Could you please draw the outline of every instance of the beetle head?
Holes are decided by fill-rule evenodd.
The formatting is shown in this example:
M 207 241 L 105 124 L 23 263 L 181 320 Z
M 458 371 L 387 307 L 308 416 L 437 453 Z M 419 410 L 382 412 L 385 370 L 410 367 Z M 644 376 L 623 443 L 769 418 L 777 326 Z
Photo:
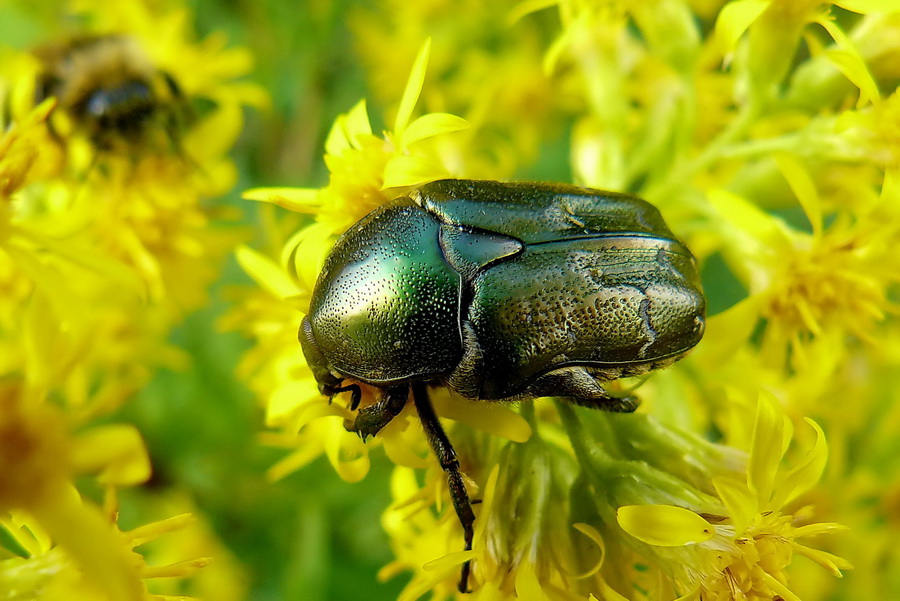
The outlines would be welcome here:
M 312 331 L 312 327 L 308 318 L 304 316 L 298 335 L 305 358 L 318 384 L 320 393 L 331 398 L 340 386 L 342 379 L 335 376 L 331 371 L 327 360 L 319 348 Z

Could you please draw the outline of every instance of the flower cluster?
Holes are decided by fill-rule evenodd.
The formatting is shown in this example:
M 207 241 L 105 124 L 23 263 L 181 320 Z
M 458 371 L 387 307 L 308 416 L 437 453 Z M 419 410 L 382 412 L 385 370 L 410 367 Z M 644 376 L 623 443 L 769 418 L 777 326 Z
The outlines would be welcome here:
M 464 597 L 455 590 L 461 563 L 472 561 L 471 599 L 599 599 L 605 600 L 863 598 L 877 589 L 866 577 L 900 560 L 890 541 L 897 524 L 894 497 L 880 497 L 878 481 L 896 481 L 897 473 L 879 474 L 880 459 L 893 452 L 898 338 L 896 293 L 900 272 L 894 242 L 900 234 L 897 146 L 900 12 L 893 2 L 773 0 L 617 2 L 554 1 L 514 3 L 389 3 L 352 13 L 351 23 L 376 99 L 396 98 L 398 61 L 432 35 L 417 57 L 391 131 L 375 136 L 363 103 L 337 119 L 325 146 L 331 182 L 321 189 L 260 188 L 246 194 L 313 219 L 288 215 L 269 224 L 273 241 L 284 246 L 278 260 L 244 246 L 239 261 L 259 284 L 232 318 L 258 341 L 246 356 L 242 372 L 268 409 L 269 441 L 294 449 L 272 472 L 280 477 L 325 453 L 345 480 L 363 478 L 373 449 L 382 448 L 396 466 L 391 488 L 395 502 L 383 516 L 396 558 L 381 574 L 413 573 L 401 599 Z M 710 309 L 706 338 L 688 359 L 635 385 L 644 404 L 635 415 L 609 415 L 542 400 L 513 408 L 465 402 L 437 390 L 433 402 L 446 420 L 476 512 L 474 549 L 462 553 L 462 535 L 444 477 L 408 407 L 367 445 L 343 428 L 355 415 L 344 399 L 324 400 L 296 345 L 296 330 L 324 258 L 337 235 L 375 207 L 439 177 L 497 178 L 533 174 L 632 193 L 652 201 L 699 258 Z M 540 148 L 563 146 L 569 165 L 533 170 Z M 467 123 L 442 112 L 411 118 L 418 93 L 425 108 L 464 115 Z M 837 580 L 850 565 L 848 556 L 865 577 Z M 428 49 L 434 48 L 428 83 L 423 87 Z M 820 538 L 841 528 L 834 521 L 852 526 L 851 532 Z M 364 388 L 361 407 L 375 401 Z
M 36 22 L 50 13 L 56 25 L 43 24 L 42 33 L 51 37 L 33 40 L 30 46 L 0 48 L 0 97 L 4 110 L 0 157 L 0 397 L 0 597 L 20 599 L 45 598 L 138 600 L 164 597 L 148 593 L 187 590 L 146 584 L 143 579 L 186 576 L 208 563 L 205 557 L 182 556 L 155 566 L 135 549 L 165 534 L 174 537 L 183 532 L 209 550 L 214 540 L 191 525 L 187 514 L 125 531 L 117 524 L 119 489 L 148 481 L 151 464 L 140 433 L 132 425 L 111 423 L 110 414 L 135 395 L 158 366 L 183 367 L 186 357 L 165 340 L 186 314 L 205 303 L 207 291 L 227 254 L 244 235 L 237 228 L 211 224 L 223 217 L 202 203 L 235 186 L 234 168 L 226 154 L 241 128 L 241 106 L 262 103 L 265 96 L 252 85 L 231 81 L 249 69 L 249 56 L 214 39 L 199 43 L 190 37 L 188 14 L 183 8 L 161 13 L 148 2 L 115 6 L 86 0 L 69 7 L 46 5 L 35 11 L 29 3 L 5 6 L 3 17 Z M 207 98 L 210 108 L 202 114 L 192 108 L 195 98 Z M 78 30 L 57 27 L 62 22 L 79 23 Z

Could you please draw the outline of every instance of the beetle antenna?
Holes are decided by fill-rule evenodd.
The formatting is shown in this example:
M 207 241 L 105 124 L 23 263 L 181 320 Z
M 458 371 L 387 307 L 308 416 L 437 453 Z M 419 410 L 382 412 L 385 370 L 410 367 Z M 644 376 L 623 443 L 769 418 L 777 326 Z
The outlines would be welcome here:
M 428 441 L 442 468 L 447 474 L 450 494 L 455 510 L 463 528 L 465 544 L 464 550 L 469 552 L 472 548 L 475 515 L 460 471 L 460 466 L 456 453 L 434 411 L 424 382 L 412 382 L 413 400 Z M 468 582 L 471 567 L 471 559 L 463 562 L 458 589 L 461 593 L 469 593 Z

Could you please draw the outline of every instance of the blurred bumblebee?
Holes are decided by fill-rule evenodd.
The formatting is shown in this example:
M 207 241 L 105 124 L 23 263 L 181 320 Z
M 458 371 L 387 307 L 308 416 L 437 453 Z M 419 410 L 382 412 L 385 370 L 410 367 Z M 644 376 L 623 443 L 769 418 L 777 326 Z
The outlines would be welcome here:
M 156 68 L 135 39 L 119 35 L 82 36 L 62 43 L 43 45 L 32 51 L 42 65 L 35 82 L 35 104 L 54 96 L 58 102 L 50 121 L 52 133 L 63 145 L 74 135 L 84 136 L 98 152 L 123 153 L 132 157 L 147 152 L 170 150 L 180 154 L 180 136 L 188 116 L 186 99 L 174 79 L 168 74 Z

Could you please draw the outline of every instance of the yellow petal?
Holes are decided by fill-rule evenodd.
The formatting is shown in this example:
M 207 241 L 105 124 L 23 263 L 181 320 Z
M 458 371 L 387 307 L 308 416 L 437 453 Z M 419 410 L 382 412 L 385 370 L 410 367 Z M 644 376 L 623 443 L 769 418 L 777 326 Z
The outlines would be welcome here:
M 140 546 L 157 539 L 166 534 L 178 531 L 197 523 L 197 519 L 190 513 L 182 513 L 164 519 L 139 526 L 127 532 L 129 542 L 134 547 Z
M 343 431 L 342 427 L 338 426 L 331 429 L 325 444 L 327 457 L 335 470 L 345 482 L 358 482 L 368 473 L 370 462 L 367 448 L 361 439 L 354 434 Z
M 326 154 L 336 156 L 340 155 L 356 146 L 357 140 L 360 135 L 371 135 L 371 127 L 368 119 L 365 100 L 363 99 L 358 102 L 347 114 L 339 115 L 335 120 L 326 138 L 325 145 Z
M 695 589 L 674 600 L 677 601 L 696 601 L 700 599 L 701 587 L 699 584 Z
M 364 99 L 355 104 L 347 114 L 344 124 L 346 134 L 351 143 L 358 148 L 357 144 L 359 139 L 372 135 L 371 125 L 368 117 L 366 103 Z
M 267 257 L 245 245 L 240 245 L 235 252 L 236 259 L 245 272 L 249 275 L 262 287 L 275 297 L 281 299 L 296 295 L 299 291 L 298 287 L 278 264 Z
M 487 481 L 482 498 L 482 502 L 481 515 L 489 515 L 493 509 L 494 501 L 496 494 L 496 489 L 499 476 L 500 467 L 498 463 L 493 467 Z M 475 518 L 475 529 L 473 538 L 478 545 L 483 540 L 487 529 L 487 520 Z
M 827 523 L 818 523 L 808 524 L 804 526 L 797 527 L 792 530 L 792 536 L 795 540 L 799 538 L 810 536 L 816 536 L 824 534 L 829 534 L 844 531 L 848 531 L 849 527 L 842 524 L 829 522 Z
M 511 9 L 507 16 L 506 23 L 509 26 L 515 25 L 521 19 L 528 15 L 560 4 L 560 0 L 524 0 Z
M 740 232 L 748 235 L 763 245 L 769 245 L 785 241 L 781 220 L 761 210 L 756 206 L 742 197 L 722 189 L 709 190 L 708 199 L 726 221 Z
M 780 153 L 775 156 L 775 162 L 802 206 L 812 227 L 813 234 L 817 239 L 821 236 L 823 224 L 822 219 L 821 205 L 815 185 L 810 175 L 797 159 L 787 153 Z
M 426 571 L 439 571 L 451 569 L 455 569 L 466 561 L 473 559 L 475 555 L 474 551 L 462 551 L 449 553 L 438 558 L 427 562 L 421 568 Z
M 421 140 L 438 135 L 460 131 L 472 127 L 465 119 L 449 113 L 429 113 L 418 118 L 412 122 L 404 132 L 402 142 L 402 147 L 407 147 Z
M 414 452 L 409 443 L 404 437 L 387 435 L 383 431 L 378 434 L 381 439 L 385 453 L 393 464 L 400 466 L 417 469 L 422 469 L 427 467 L 430 463 L 430 458 L 422 456 Z
M 598 572 L 602 566 L 605 559 L 606 551 L 605 543 L 599 531 L 591 525 L 582 523 L 574 523 L 573 527 L 586 536 L 596 544 L 600 550 L 599 557 L 594 566 L 585 572 L 574 577 L 579 578 L 586 578 L 592 576 Z
M 817 423 L 807 417 L 805 421 L 816 430 L 816 439 L 813 447 L 800 463 L 779 478 L 780 481 L 776 487 L 776 497 L 772 502 L 773 507 L 780 507 L 790 502 L 813 487 L 820 479 L 825 467 L 828 456 L 828 447 L 824 433 Z
M 605 582 L 601 581 L 600 585 L 600 589 L 603 597 L 603 601 L 629 601 L 629 599 L 619 593 Z M 600 601 L 591 594 L 591 599 L 595 601 Z
M 838 49 L 829 50 L 824 54 L 825 58 L 831 62 L 861 91 L 857 104 L 858 109 L 871 102 L 876 101 L 881 97 L 877 86 L 862 57 L 851 41 L 836 23 L 825 17 L 820 17 L 816 22 L 823 27 L 836 42 Z
M 721 365 L 731 360 L 740 347 L 744 345 L 750 337 L 758 322 L 762 300 L 760 296 L 750 296 L 724 311 L 708 319 L 705 338 L 702 345 L 698 351 L 698 355 L 711 361 L 713 365 Z
M 719 497 L 725 505 L 737 535 L 744 532 L 753 519 L 759 512 L 759 507 L 756 497 L 749 492 L 745 483 L 727 478 L 713 478 L 712 483 Z
M 318 386 L 311 374 L 304 377 L 299 377 L 293 381 L 285 383 L 274 390 L 267 400 L 265 422 L 267 426 L 275 426 L 283 423 L 284 419 L 292 414 L 301 406 L 310 403 L 315 403 L 327 406 L 324 399 L 318 390 Z
M 838 578 L 842 577 L 841 570 L 845 570 L 852 569 L 853 565 L 840 557 L 822 550 L 807 547 L 794 542 L 791 546 L 795 552 L 808 558 L 814 561 L 826 569 Z
M 656 546 L 681 546 L 710 540 L 714 533 L 714 529 L 706 520 L 694 512 L 680 507 L 665 505 L 634 505 L 620 507 L 617 512 L 617 522 L 630 535 L 648 544 Z
M 892 13 L 897 12 L 898 8 L 896 0 L 837 0 L 834 4 L 849 11 L 864 14 L 876 12 Z
M 398 187 L 416 186 L 436 180 L 445 178 L 449 175 L 444 168 L 427 159 L 420 156 L 395 156 L 390 159 L 385 167 L 382 189 Z
M 333 231 L 327 224 L 315 223 L 301 229 L 287 241 L 282 252 L 282 264 L 288 266 L 293 262 L 293 268 L 299 279 L 308 291 L 312 290 L 328 254 L 334 245 Z
M 551 601 L 549 596 L 544 592 L 540 582 L 534 570 L 534 564 L 529 562 L 522 562 L 516 571 L 515 578 L 515 582 L 516 598 L 523 601 Z
M 716 34 L 724 41 L 726 53 L 734 50 L 738 40 L 748 28 L 766 9 L 771 4 L 771 0 L 736 0 L 725 5 L 719 14 L 715 26 Z
M 243 127 L 243 109 L 239 103 L 235 102 L 219 103 L 214 110 L 197 123 L 193 124 L 184 142 L 185 150 L 188 156 L 193 157 L 202 164 L 207 162 L 212 158 L 224 155 L 232 148 Z
M 91 248 L 75 244 L 70 241 L 61 241 L 34 231 L 27 230 L 20 228 L 18 234 L 34 242 L 44 249 L 52 253 L 120 285 L 125 290 L 142 299 L 146 297 L 146 286 L 140 277 L 136 274 L 132 268 L 104 253 L 95 251 Z
M 299 433 L 304 428 L 313 422 L 320 419 L 336 417 L 342 420 L 346 418 L 346 410 L 336 403 L 328 403 L 320 396 L 319 401 L 313 400 L 300 407 L 298 411 L 294 412 L 291 416 L 290 425 L 290 430 L 295 433 Z
M 771 497 L 777 469 L 785 450 L 786 426 L 786 417 L 777 400 L 769 392 L 761 391 L 759 395 L 748 464 L 748 486 L 757 496 L 759 507 L 767 508 Z
M 318 200 L 319 189 L 284 187 L 251 188 L 243 192 L 242 199 L 271 203 L 295 212 L 308 213 L 316 213 L 320 207 Z
M 393 131 L 398 138 L 402 139 L 413 110 L 418 100 L 423 85 L 431 48 L 431 38 L 427 38 L 419 52 L 410 73 L 397 113 Z
M 111 484 L 127 486 L 136 485 L 147 481 L 151 474 L 151 465 L 143 439 L 135 427 L 124 424 L 112 424 L 94 428 L 78 436 L 73 445 L 72 454 L 72 463 L 75 470 L 80 473 L 99 472 L 98 481 L 102 484 Z
M 296 451 L 283 458 L 270 467 L 266 472 L 266 477 L 270 482 L 274 482 L 304 467 L 316 459 L 321 455 L 321 448 L 315 445 L 305 444 Z
M 465 424 L 486 433 L 501 437 L 514 442 L 525 442 L 531 437 L 531 428 L 526 420 L 514 411 L 501 404 L 483 401 L 471 401 L 447 395 L 435 395 L 432 400 L 439 415 Z
M 421 431 L 416 428 L 408 428 L 414 409 L 409 403 L 400 414 L 379 432 L 378 436 L 381 440 L 386 454 L 395 465 L 411 468 L 423 469 L 432 463 L 431 453 L 421 454 L 415 451 L 421 447 Z
M 143 601 L 145 588 L 140 580 L 125 539 L 105 518 L 97 508 L 83 503 L 75 489 L 66 487 L 48 494 L 43 502 L 29 507 L 29 511 L 38 522 L 67 553 L 89 579 L 107 592 L 110 598 L 119 601 Z
M 774 577 L 766 572 L 761 570 L 761 575 L 762 579 L 771 590 L 771 592 L 775 593 L 784 601 L 801 601 L 801 599 L 791 591 L 784 584 Z

